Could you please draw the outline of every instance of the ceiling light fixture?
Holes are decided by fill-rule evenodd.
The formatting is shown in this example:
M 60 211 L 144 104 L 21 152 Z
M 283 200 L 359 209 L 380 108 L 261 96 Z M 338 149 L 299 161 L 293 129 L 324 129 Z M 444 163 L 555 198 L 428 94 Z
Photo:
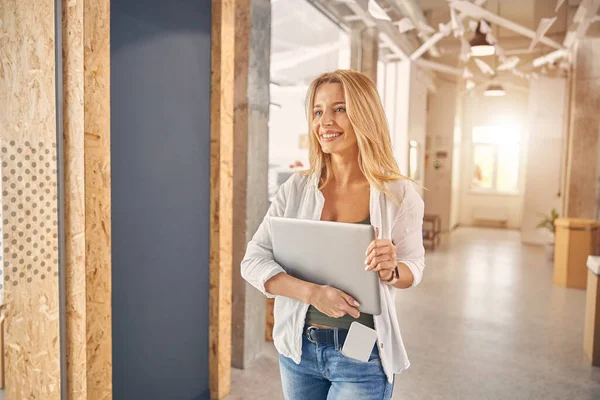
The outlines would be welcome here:
M 497 97 L 504 96 L 506 93 L 502 85 L 501 84 L 497 84 L 491 83 L 484 92 L 484 96 L 493 97 Z
M 488 42 L 485 34 L 481 30 L 481 22 L 477 28 L 475 35 L 471 41 L 469 42 L 471 47 L 471 55 L 476 57 L 489 56 L 495 54 L 495 48 L 492 43 Z

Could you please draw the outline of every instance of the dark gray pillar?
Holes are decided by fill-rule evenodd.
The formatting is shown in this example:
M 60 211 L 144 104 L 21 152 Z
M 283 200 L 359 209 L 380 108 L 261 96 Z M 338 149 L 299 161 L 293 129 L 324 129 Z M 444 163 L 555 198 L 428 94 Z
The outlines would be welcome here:
M 156 0 L 124 0 L 111 3 L 111 153 L 112 175 L 112 260 L 113 400 L 152 399 L 186 400 L 209 398 L 209 291 L 210 187 L 211 2 L 190 0 L 171 2 Z

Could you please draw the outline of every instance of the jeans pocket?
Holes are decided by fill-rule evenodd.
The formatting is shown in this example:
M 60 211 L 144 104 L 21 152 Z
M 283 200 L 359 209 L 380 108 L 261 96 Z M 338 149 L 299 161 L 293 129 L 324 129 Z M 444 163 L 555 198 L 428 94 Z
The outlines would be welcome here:
M 379 352 L 378 350 L 376 345 L 375 345 L 369 357 L 369 362 L 378 360 L 379 362 L 380 358 Z
M 366 362 L 349 357 L 343 354 L 344 353 L 340 350 L 342 349 L 338 350 L 337 351 L 342 358 L 358 363 L 375 363 L 380 362 L 380 358 L 379 353 L 376 346 L 375 345 L 369 357 L 367 362 Z

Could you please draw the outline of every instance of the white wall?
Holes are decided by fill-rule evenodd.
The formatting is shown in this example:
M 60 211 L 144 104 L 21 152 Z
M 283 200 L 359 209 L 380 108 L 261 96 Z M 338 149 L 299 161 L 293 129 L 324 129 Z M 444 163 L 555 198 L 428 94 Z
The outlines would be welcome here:
M 532 81 L 530 85 L 529 112 L 529 121 L 528 160 L 526 172 L 526 184 L 523 203 L 523 218 L 521 230 L 521 238 L 524 243 L 541 244 L 551 240 L 551 234 L 543 230 L 537 230 L 536 226 L 540 220 L 539 214 L 549 214 L 551 209 L 556 208 L 560 214 L 561 200 L 559 194 L 561 190 L 561 155 L 563 147 L 565 131 L 565 102 L 567 86 L 566 79 L 558 78 L 541 78 Z
M 474 225 L 476 221 L 472 217 L 474 209 L 486 209 L 492 212 L 499 210 L 505 211 L 508 216 L 507 226 L 512 229 L 519 229 L 521 225 L 523 194 L 525 184 L 526 140 L 528 96 L 526 91 L 510 87 L 506 88 L 507 94 L 502 97 L 486 97 L 482 95 L 483 87 L 478 91 L 465 96 L 463 104 L 463 138 L 461 150 L 461 185 L 460 224 L 468 226 Z M 471 191 L 470 186 L 473 174 L 472 167 L 472 130 L 476 126 L 506 125 L 520 125 L 521 136 L 520 157 L 520 181 L 518 194 L 485 194 Z
M 460 194 L 461 182 L 461 151 L 463 136 L 463 93 L 458 92 L 456 98 L 456 108 L 454 126 L 453 148 L 451 157 L 452 161 L 451 192 L 451 204 L 449 224 L 449 230 L 453 229 L 459 224 L 460 212 L 460 202 L 461 198 Z
M 411 74 L 411 65 L 409 61 L 393 63 L 388 64 L 392 69 L 392 74 L 395 74 L 395 80 L 387 86 L 392 86 L 396 95 L 388 100 L 391 110 L 386 112 L 390 120 L 393 121 L 390 125 L 390 131 L 392 138 L 394 149 L 394 154 L 399 165 L 400 170 L 402 174 L 408 175 L 408 141 L 410 116 Z
M 272 85 L 271 90 L 272 102 L 278 104 L 270 106 L 269 127 L 270 136 L 269 139 L 269 163 L 280 165 L 284 167 L 296 160 L 302 161 L 308 167 L 308 149 L 300 149 L 300 135 L 304 134 L 308 134 L 308 127 L 305 112 L 305 106 L 304 102 L 308 88 L 307 86 L 287 87 L 282 88 Z
M 415 180 L 423 187 L 425 183 L 425 153 L 427 125 L 427 88 L 423 77 L 423 73 L 418 69 L 414 63 L 411 63 L 410 97 L 409 104 L 409 109 L 408 142 L 413 140 L 418 143 L 419 149 L 418 169 L 419 173 Z M 407 171 L 408 173 L 408 153 L 409 149 L 407 145 L 404 153 L 406 157 Z M 424 195 L 423 190 L 421 190 L 421 195 Z
M 451 205 L 458 202 L 459 192 L 456 196 L 456 200 L 452 201 L 452 187 L 453 168 L 457 163 L 453 157 L 453 140 L 455 128 L 457 85 L 452 82 L 438 81 L 436 92 L 429 95 L 429 104 L 427 124 L 427 147 L 426 152 L 428 159 L 425 175 L 425 184 L 426 190 L 424 194 L 426 214 L 434 214 L 440 217 L 442 231 L 448 231 L 451 224 Z M 440 167 L 436 169 L 433 165 L 436 161 L 440 163 Z
M 306 169 L 309 165 L 308 149 L 300 146 L 301 136 L 309 133 L 305 111 L 305 100 L 309 83 L 321 73 L 349 67 L 350 59 L 350 40 L 347 34 L 308 4 L 301 2 L 297 5 L 302 9 L 299 15 L 319 21 L 316 25 L 305 24 L 293 18 L 286 24 L 280 22 L 272 27 L 272 46 L 291 46 L 291 49 L 274 54 L 271 59 L 271 80 L 282 84 L 282 86 L 270 84 L 269 144 L 269 199 L 275 194 L 279 186 L 278 178 L 283 180 L 294 171 L 288 166 L 297 161 L 301 162 Z M 318 37 L 337 38 L 337 45 L 333 39 L 333 51 L 321 51 L 328 43 L 319 43 Z M 299 36 L 290 33 L 295 29 Z M 289 13 L 291 4 L 286 5 Z
M 419 167 L 420 175 L 416 180 L 419 184 L 424 185 L 425 140 L 427 117 L 426 111 L 427 105 L 427 92 L 425 80 L 413 62 L 406 61 L 402 62 L 386 63 L 382 76 L 386 80 L 380 84 L 384 106 L 390 128 L 390 132 L 394 149 L 394 154 L 402 174 L 408 175 L 408 161 L 409 141 L 414 140 L 418 142 L 420 147 Z

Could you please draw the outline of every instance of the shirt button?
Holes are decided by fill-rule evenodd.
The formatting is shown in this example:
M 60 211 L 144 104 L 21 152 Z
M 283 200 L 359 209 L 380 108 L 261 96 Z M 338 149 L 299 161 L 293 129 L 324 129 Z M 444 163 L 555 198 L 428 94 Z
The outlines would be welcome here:
M 380 343 L 381 350 L 382 349 L 383 349 L 384 346 L 383 343 Z

